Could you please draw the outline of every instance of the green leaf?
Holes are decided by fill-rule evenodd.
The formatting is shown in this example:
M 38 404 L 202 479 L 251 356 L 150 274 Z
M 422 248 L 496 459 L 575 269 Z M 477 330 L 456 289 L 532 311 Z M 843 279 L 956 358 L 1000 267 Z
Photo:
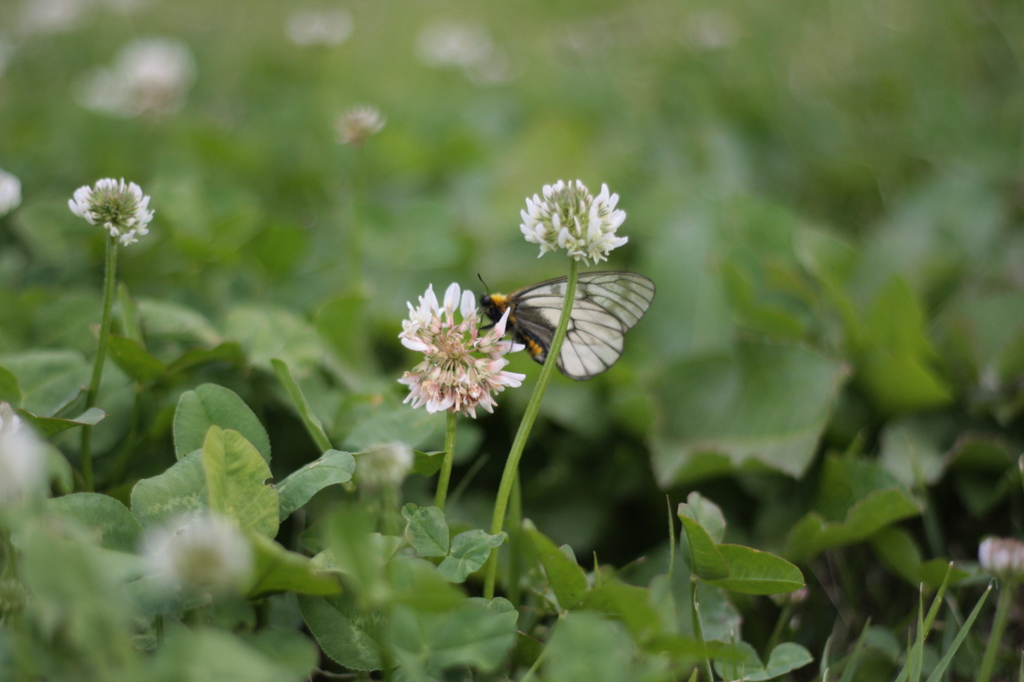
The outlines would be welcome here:
M 439 471 L 443 463 L 443 457 L 439 456 L 444 454 L 444 451 L 423 452 L 414 450 L 414 459 L 413 471 L 424 476 L 432 476 Z
M 22 417 L 28 422 L 44 437 L 48 437 L 77 426 L 94 425 L 98 423 L 108 416 L 103 410 L 97 407 L 93 407 L 74 418 L 39 417 L 23 409 L 17 410 L 18 415 Z
M 247 598 L 252 599 L 269 593 L 290 591 L 299 594 L 324 596 L 341 593 L 341 585 L 336 577 L 320 573 L 313 569 L 308 558 L 295 552 L 291 552 L 272 540 L 256 533 L 249 533 L 248 537 L 254 551 L 254 579 L 246 591 Z
M 330 441 L 325 431 L 322 423 L 311 410 L 306 399 L 287 366 L 282 360 L 273 357 L 270 362 L 279 382 L 288 394 L 305 426 L 307 431 L 321 451 L 326 451 L 332 448 Z
M 201 449 L 181 459 L 161 474 L 154 477 L 138 481 L 131 492 L 131 511 L 144 528 L 149 528 L 166 522 L 179 515 L 203 509 L 207 506 L 207 494 Z
M 762 664 L 755 650 L 745 642 L 739 642 L 736 646 L 747 655 L 742 661 L 715 661 L 715 670 L 725 679 L 740 679 L 751 682 L 760 682 L 776 678 L 809 664 L 814 660 L 810 653 L 801 645 L 794 643 L 781 643 L 771 652 L 767 665 Z
M 190 628 L 178 627 L 168 629 L 165 643 L 156 650 L 153 662 L 155 669 L 152 679 L 172 680 L 236 682 L 275 682 L 297 679 L 295 673 L 288 667 L 277 662 L 269 655 L 232 633 L 206 626 L 198 626 Z
M 937 358 L 928 338 L 923 308 L 915 293 L 904 279 L 895 275 L 878 294 L 861 328 L 854 332 L 852 344 L 857 361 L 858 379 L 873 396 L 881 411 L 886 414 L 924 410 L 945 405 L 952 399 L 951 391 L 932 366 Z
M 587 580 L 582 569 L 548 538 L 538 531 L 531 521 L 524 520 L 523 527 L 534 546 L 549 582 L 558 601 L 559 608 L 563 610 L 573 609 L 580 605 L 588 589 Z
M 456 666 L 471 666 L 484 672 L 495 670 L 503 664 L 514 639 L 518 612 L 492 607 L 482 600 L 465 600 L 455 609 L 445 612 L 418 612 L 404 606 L 397 606 L 393 612 L 390 634 L 397 658 L 404 668 L 410 671 L 421 671 L 436 678 L 443 670 Z
M 135 552 L 142 529 L 140 524 L 124 504 L 106 495 L 82 492 L 46 500 L 46 508 L 81 524 L 91 531 L 99 544 L 104 548 L 124 552 Z
M 16 377 L 22 394 L 21 407 L 34 415 L 51 417 L 78 397 L 88 385 L 91 369 L 84 356 L 80 352 L 65 350 L 39 350 L 0 356 L 0 364 Z
M 210 509 L 236 521 L 243 530 L 251 530 L 271 538 L 275 536 L 278 530 L 280 502 L 277 491 L 265 483 L 272 475 L 267 463 L 253 445 L 239 432 L 232 430 L 223 430 L 216 425 L 210 426 L 203 447 L 203 461 Z
M 395 408 L 382 408 L 358 424 L 345 441 L 345 448 L 352 452 L 362 452 L 382 443 L 398 440 L 415 447 L 428 439 L 434 432 L 438 419 L 424 411 L 412 410 L 405 405 Z
M 394 603 L 404 604 L 420 611 L 448 611 L 459 605 L 466 598 L 462 591 L 443 577 L 434 564 L 424 558 L 397 555 L 387 565 L 388 573 L 394 590 L 393 597 Z
M 795 524 L 787 536 L 785 556 L 793 561 L 802 561 L 826 549 L 860 542 L 887 526 L 905 518 L 920 514 L 921 510 L 902 485 L 880 468 L 868 462 L 849 461 L 831 457 L 825 460 L 819 494 L 819 511 L 812 511 Z
M 282 521 L 307 502 L 319 491 L 331 485 L 346 483 L 351 480 L 356 466 L 355 459 L 350 453 L 336 450 L 328 450 L 319 458 L 295 471 L 276 485 L 280 500 L 279 517 Z
M 799 478 L 810 464 L 839 389 L 848 372 L 844 366 L 800 345 L 740 342 L 734 351 L 689 359 L 663 370 L 656 392 L 657 403 L 665 414 L 685 414 L 688 418 L 662 420 L 653 436 L 652 462 L 659 482 L 664 486 L 728 472 L 735 468 L 769 467 Z
M 331 300 L 319 312 L 316 319 L 316 326 L 321 336 L 344 362 L 354 369 L 359 369 L 367 359 L 367 349 L 364 340 L 367 315 L 367 296 L 362 293 L 352 293 Z
M 385 538 L 372 532 L 377 520 L 363 507 L 342 506 L 327 519 L 328 550 L 335 568 L 345 573 L 365 602 L 372 605 L 387 604 L 392 597 L 392 590 L 384 575 L 384 567 L 389 557 L 394 553 L 395 545 L 388 541 L 393 538 Z
M 601 585 L 586 593 L 582 603 L 583 608 L 597 610 L 612 618 L 622 621 L 636 642 L 645 643 L 661 632 L 661 619 L 651 602 L 650 591 L 646 588 L 627 584 L 615 579 L 606 579 Z
M 223 341 L 221 335 L 203 315 L 191 308 L 179 304 L 151 299 L 138 299 L 138 309 L 143 329 L 148 338 L 161 338 L 199 344 L 205 346 L 216 346 Z
M 240 345 L 235 342 L 224 342 L 212 348 L 194 348 L 187 351 L 166 366 L 166 373 L 171 374 L 182 372 L 193 367 L 213 362 L 223 362 L 240 367 L 245 366 L 245 356 Z
M 22 397 L 22 393 L 16 376 L 4 367 L 0 367 L 0 402 L 6 402 L 15 408 L 21 406 Z
M 634 645 L 629 636 L 619 624 L 608 621 L 595 614 L 586 612 L 573 612 L 559 619 L 547 646 L 542 665 L 543 679 L 552 682 L 583 680 L 590 682 L 618 682 L 635 679 L 631 665 Z
M 239 396 L 229 389 L 213 384 L 203 384 L 194 390 L 183 393 L 180 398 L 174 420 L 174 436 L 175 452 L 178 459 L 202 447 L 210 426 L 216 425 L 223 429 L 232 429 L 240 433 L 255 446 L 268 465 L 271 460 L 271 449 L 268 435 L 254 413 Z
M 697 522 L 707 533 L 715 544 L 721 543 L 724 537 L 726 522 L 720 507 L 710 500 L 704 497 L 694 490 L 687 497 L 687 502 L 678 506 L 677 515 L 683 515 Z
M 457 534 L 452 540 L 449 554 L 438 567 L 440 574 L 452 583 L 461 583 L 472 573 L 480 569 L 487 561 L 493 548 L 500 546 L 508 536 L 504 531 L 496 535 L 491 535 L 479 529 L 474 529 Z
M 349 597 L 320 597 L 299 595 L 298 600 L 303 619 L 325 654 L 340 665 L 356 670 L 379 670 L 382 665 L 382 649 L 384 617 L 376 613 L 360 613 L 354 607 Z
M 705 580 L 713 580 L 725 578 L 729 575 L 729 567 L 710 536 L 699 523 L 683 513 L 682 505 L 680 505 L 679 517 L 688 543 L 691 563 L 691 570 L 699 577 Z
M 111 359 L 129 376 L 138 383 L 147 384 L 161 377 L 166 371 L 165 365 L 159 360 L 147 352 L 139 342 L 132 339 L 111 334 L 108 338 L 108 352 Z
M 320 652 L 312 640 L 297 630 L 283 629 L 271 626 L 254 632 L 241 632 L 235 633 L 248 644 L 259 651 L 270 660 L 292 672 L 293 678 L 286 677 L 281 680 L 296 679 L 308 679 L 312 674 L 319 661 Z
M 721 544 L 716 547 L 728 566 L 728 578 L 707 581 L 712 585 L 735 592 L 765 595 L 787 593 L 799 589 L 805 585 L 801 571 L 794 565 L 782 558 L 769 553 L 739 545 Z
M 407 521 L 405 532 L 405 537 L 419 556 L 428 557 L 442 557 L 447 556 L 449 549 L 449 530 L 443 511 L 436 506 L 420 507 L 410 503 L 403 506 L 402 515 Z
M 307 376 L 319 363 L 324 351 L 322 344 L 314 329 L 304 320 L 288 309 L 271 307 L 264 305 L 241 305 L 230 310 L 225 319 L 225 336 L 240 343 L 252 364 L 267 371 L 273 371 L 271 360 L 277 357 L 287 364 L 295 375 L 302 377 Z

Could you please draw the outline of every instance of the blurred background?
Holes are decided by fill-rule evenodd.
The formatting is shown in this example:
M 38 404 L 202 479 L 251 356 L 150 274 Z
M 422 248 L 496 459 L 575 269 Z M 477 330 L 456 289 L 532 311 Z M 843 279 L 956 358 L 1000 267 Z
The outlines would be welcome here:
M 581 179 L 595 194 L 605 182 L 619 196 L 629 242 L 599 268 L 633 270 L 656 281 L 658 296 L 613 370 L 584 384 L 556 376 L 522 462 L 524 513 L 556 541 L 620 567 L 643 555 L 653 567 L 667 544 L 666 492 L 672 507 L 696 487 L 725 509 L 731 539 L 779 552 L 793 523 L 811 509 L 830 515 L 816 485 L 825 452 L 842 452 L 871 462 L 931 503 L 931 520 L 908 524 L 926 554 L 973 559 L 980 534 L 1020 532 L 1021 489 L 1006 483 L 1021 449 L 1024 354 L 1024 174 L 1022 170 L 1024 5 L 1000 0 L 533 2 L 306 2 L 155 0 L 4 0 L 0 6 L 0 168 L 21 178 L 23 204 L 0 222 L 0 365 L 17 367 L 31 348 L 91 357 L 99 314 L 104 234 L 67 211 L 73 189 L 108 176 L 139 182 L 156 212 L 149 237 L 121 251 L 118 274 L 138 306 L 149 351 L 166 362 L 187 351 L 236 341 L 243 351 L 163 382 L 143 398 L 116 367 L 107 373 L 101 406 L 113 415 L 96 428 L 100 474 L 122 465 L 134 481 L 171 464 L 170 421 L 179 393 L 211 380 L 245 397 L 270 430 L 277 476 L 318 456 L 270 371 L 269 358 L 285 357 L 336 445 L 354 450 L 397 437 L 424 451 L 440 447 L 444 422 L 401 404 L 405 389 L 394 381 L 418 360 L 396 339 L 407 307 L 429 284 L 504 291 L 567 273 L 567 261 L 524 242 L 518 228 L 525 199 L 558 179 Z M 503 460 L 539 367 L 521 353 L 509 369 L 529 374 L 525 387 L 500 394 L 496 414 L 461 420 L 451 518 L 486 528 Z M 358 104 L 377 107 L 387 124 L 360 146 L 337 142 L 337 118 Z M 428 501 L 433 481 L 420 477 L 406 483 L 406 499 Z M 130 428 L 142 444 L 127 460 L 118 453 Z M 130 481 L 107 490 L 123 497 Z

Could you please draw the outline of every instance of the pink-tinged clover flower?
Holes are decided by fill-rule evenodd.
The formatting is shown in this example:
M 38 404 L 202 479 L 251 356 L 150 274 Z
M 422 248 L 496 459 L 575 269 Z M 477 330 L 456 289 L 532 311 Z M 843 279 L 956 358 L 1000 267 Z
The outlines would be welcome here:
M 126 184 L 123 178 L 119 181 L 109 178 L 98 180 L 93 187 L 83 186 L 76 190 L 69 204 L 70 210 L 76 215 L 83 218 L 93 225 L 99 224 L 124 246 L 138 241 L 138 237 L 149 234 L 148 225 L 155 213 L 147 208 L 151 197 L 143 194 L 141 188 L 133 182 Z
M 508 312 L 490 329 L 483 333 L 479 326 L 481 316 L 472 291 L 461 291 L 459 284 L 453 283 L 446 291 L 442 307 L 439 303 L 431 285 L 420 299 L 418 308 L 409 303 L 409 318 L 403 322 L 403 330 L 399 337 L 406 348 L 424 353 L 424 359 L 411 371 L 407 371 L 399 381 L 410 387 L 410 393 L 404 400 L 416 408 L 423 406 L 431 413 L 447 410 L 476 418 L 477 406 L 491 412 L 496 404 L 493 396 L 508 387 L 519 387 L 526 375 L 503 370 L 508 363 L 504 355 L 520 347 L 501 339 L 505 335 Z M 460 313 L 461 321 L 456 324 L 456 310 Z
M 619 197 L 615 194 L 610 194 L 607 185 L 603 184 L 599 195 L 595 198 L 580 180 L 567 183 L 560 180 L 553 185 L 543 186 L 543 197 L 537 195 L 526 200 L 528 209 L 521 211 L 522 222 L 520 228 L 526 241 L 540 245 L 540 257 L 550 250 L 565 249 L 570 257 L 587 263 L 607 260 L 607 254 L 612 250 L 627 243 L 628 238 L 616 236 L 616 232 L 625 220 L 625 212 L 616 208 Z

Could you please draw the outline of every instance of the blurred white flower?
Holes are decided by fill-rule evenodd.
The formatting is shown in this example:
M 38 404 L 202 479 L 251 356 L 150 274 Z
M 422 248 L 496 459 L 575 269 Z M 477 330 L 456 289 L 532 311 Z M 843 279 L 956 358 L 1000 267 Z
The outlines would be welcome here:
M 375 107 L 368 105 L 360 105 L 350 109 L 337 118 L 335 125 L 336 139 L 340 144 L 348 144 L 361 145 L 370 136 L 380 131 L 386 123 L 386 117 Z
M 410 386 L 410 393 L 403 402 L 410 402 L 415 409 L 424 405 L 429 413 L 447 410 L 476 418 L 476 408 L 481 407 L 491 413 L 496 404 L 492 396 L 508 387 L 519 387 L 526 375 L 502 370 L 509 362 L 503 355 L 519 348 L 502 339 L 505 333 L 509 310 L 486 334 L 480 335 L 479 323 L 481 319 L 472 291 L 461 292 L 458 284 L 454 283 L 446 291 L 443 309 L 439 305 L 431 285 L 419 300 L 419 307 L 414 308 L 409 302 L 409 319 L 403 322 L 403 332 L 399 334 L 402 344 L 410 349 L 424 353 L 425 359 L 412 370 L 405 372 L 399 382 Z M 462 322 L 455 324 L 455 310 L 460 310 Z
M 168 114 L 178 111 L 183 104 L 186 93 L 195 80 L 195 62 L 187 46 L 179 41 L 159 38 L 137 40 L 124 47 L 111 67 L 95 69 L 79 81 L 75 92 L 77 101 L 84 107 L 100 112 L 122 117 L 132 117 L 143 113 Z
M 526 199 L 527 209 L 520 212 L 523 222 L 520 227 L 526 241 L 540 245 L 540 255 L 563 247 L 574 260 L 582 260 L 586 263 L 607 260 L 607 254 L 612 250 L 627 243 L 628 238 L 616 236 L 616 231 L 626 218 L 626 212 L 616 209 L 618 194 L 610 194 L 607 185 L 603 184 L 601 193 L 595 198 L 581 181 L 566 183 L 560 180 L 553 185 L 543 186 L 543 197 L 536 195 L 531 199 Z
M 22 0 L 19 10 L 18 19 L 18 25 L 24 34 L 53 34 L 70 32 L 81 24 L 89 4 L 89 0 Z
M 0 217 L 4 216 L 19 206 L 22 201 L 20 180 L 15 176 L 0 169 Z
M 495 44 L 487 28 L 483 24 L 449 21 L 436 21 L 426 25 L 420 30 L 416 44 L 417 55 L 425 65 L 436 68 L 459 67 L 474 82 L 480 84 L 506 83 L 517 75 L 507 54 Z
M 133 182 L 126 184 L 123 179 L 119 181 L 109 178 L 98 180 L 93 187 L 83 186 L 76 190 L 69 204 L 70 211 L 94 225 L 100 224 L 124 246 L 138 241 L 137 236 L 147 235 L 149 231 L 147 227 L 155 212 L 147 208 L 151 197 L 143 194 L 140 187 Z
M 979 547 L 979 562 L 983 570 L 997 577 L 1008 580 L 1021 580 L 1024 576 L 1024 543 L 1013 538 L 1003 538 L 989 537 L 984 539 Z
M 456 66 L 466 68 L 485 61 L 491 54 L 494 48 L 493 42 L 487 29 L 483 25 L 449 21 L 439 21 L 424 25 L 417 38 L 417 54 L 426 65 L 434 67 Z
M 42 443 L 33 431 L 22 424 L 21 420 L 7 402 L 0 402 L 0 507 L 17 501 L 28 495 L 41 492 L 45 481 L 45 458 Z
M 287 19 L 285 29 L 287 36 L 292 43 L 304 47 L 322 45 L 330 46 L 344 43 L 350 36 L 353 29 L 353 21 L 350 13 L 342 8 L 324 11 L 300 10 L 292 12 Z
M 253 568 L 253 558 L 250 544 L 235 524 L 228 520 L 211 514 L 197 514 L 179 518 L 163 527 L 151 530 L 143 537 L 142 552 L 151 574 L 168 588 L 173 590 L 187 588 L 197 589 L 211 594 L 243 589 L 251 576 Z
M 411 470 L 414 462 L 414 457 L 411 447 L 401 441 L 395 441 L 372 447 L 358 455 L 355 476 L 359 484 L 368 488 L 377 489 L 387 486 L 396 486 L 400 484 Z

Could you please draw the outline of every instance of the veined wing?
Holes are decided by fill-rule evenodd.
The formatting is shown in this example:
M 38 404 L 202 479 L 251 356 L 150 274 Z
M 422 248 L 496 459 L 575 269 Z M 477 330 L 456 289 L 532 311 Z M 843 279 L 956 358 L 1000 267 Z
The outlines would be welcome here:
M 608 369 L 623 354 L 624 334 L 638 322 L 653 300 L 655 289 L 653 282 L 644 276 L 627 272 L 600 271 L 584 273 L 579 276 L 573 309 L 564 343 L 557 363 L 563 374 L 575 379 L 587 379 Z M 516 323 L 536 340 L 549 342 L 557 325 L 564 299 L 566 280 L 564 276 L 519 290 L 509 295 L 510 302 L 514 303 Z M 543 357 L 535 356 L 538 361 L 543 361 Z

